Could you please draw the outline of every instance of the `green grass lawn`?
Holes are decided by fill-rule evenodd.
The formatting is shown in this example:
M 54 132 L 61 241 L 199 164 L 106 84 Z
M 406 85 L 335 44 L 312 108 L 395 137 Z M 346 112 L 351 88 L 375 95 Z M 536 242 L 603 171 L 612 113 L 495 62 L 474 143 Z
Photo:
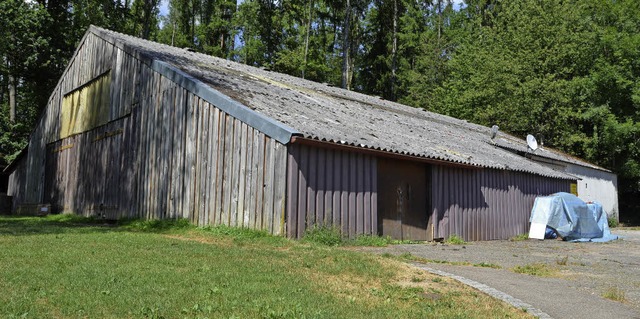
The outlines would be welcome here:
M 43 217 L 0 217 L 0 317 L 5 318 L 426 318 L 522 318 L 530 315 L 446 278 L 437 277 L 410 267 L 395 259 L 354 252 L 341 248 L 293 241 L 254 231 L 221 227 L 206 229 L 191 227 L 180 221 L 171 223 L 135 221 L 111 225 L 66 215 Z

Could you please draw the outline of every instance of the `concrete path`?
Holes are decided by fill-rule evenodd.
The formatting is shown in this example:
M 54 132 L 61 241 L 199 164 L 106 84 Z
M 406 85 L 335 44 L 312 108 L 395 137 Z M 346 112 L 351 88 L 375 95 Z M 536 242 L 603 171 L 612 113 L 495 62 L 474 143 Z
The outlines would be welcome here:
M 518 299 L 553 318 L 640 318 L 640 314 L 636 312 L 631 308 L 623 304 L 605 299 L 597 295 L 585 291 L 581 291 L 572 286 L 570 281 L 554 278 L 543 278 L 514 273 L 508 270 L 465 266 L 455 266 L 443 264 L 430 264 L 427 267 L 459 276 L 484 284 L 508 295 Z M 534 315 L 544 318 L 545 316 L 533 312 Z
M 357 249 L 371 253 L 410 254 L 428 261 L 422 266 L 437 271 L 443 271 L 454 276 L 460 276 L 495 289 L 506 294 L 540 312 L 554 318 L 640 318 L 640 231 L 634 230 L 617 229 L 613 232 L 625 239 L 607 243 L 570 243 L 552 240 L 500 241 L 475 242 L 462 245 L 449 245 L 432 243 Z M 516 273 L 511 270 L 515 267 L 542 263 L 555 271 L 554 277 L 542 277 Z M 624 302 L 610 300 L 603 297 L 609 289 L 617 289 L 624 294 Z M 486 264 L 499 265 L 500 269 L 470 266 L 475 265 Z

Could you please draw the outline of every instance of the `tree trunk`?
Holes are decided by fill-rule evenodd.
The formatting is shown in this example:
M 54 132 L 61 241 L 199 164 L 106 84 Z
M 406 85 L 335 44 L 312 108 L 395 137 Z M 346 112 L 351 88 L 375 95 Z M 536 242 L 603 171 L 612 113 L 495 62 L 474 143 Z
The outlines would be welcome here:
M 313 5 L 313 0 L 309 0 L 309 12 L 308 16 L 306 29 L 305 36 L 304 58 L 303 62 L 302 73 L 302 77 L 304 80 L 305 76 L 305 73 L 307 65 L 308 54 L 309 44 L 309 38 L 311 26 L 312 13 Z
M 396 76 L 397 68 L 397 27 L 398 11 L 397 0 L 393 0 L 393 31 L 392 50 L 391 83 L 391 97 L 394 102 L 397 99 L 396 94 L 396 88 L 397 74 Z
M 341 87 L 345 89 L 349 89 L 350 50 L 351 46 L 350 41 L 350 31 L 351 9 L 350 0 L 346 0 L 345 15 L 344 25 L 343 30 L 343 47 L 342 45 L 343 53 L 342 80 L 342 84 Z
M 13 123 L 15 122 L 16 112 L 16 94 L 15 79 L 13 75 L 9 73 L 8 78 L 9 103 L 10 111 L 10 122 Z

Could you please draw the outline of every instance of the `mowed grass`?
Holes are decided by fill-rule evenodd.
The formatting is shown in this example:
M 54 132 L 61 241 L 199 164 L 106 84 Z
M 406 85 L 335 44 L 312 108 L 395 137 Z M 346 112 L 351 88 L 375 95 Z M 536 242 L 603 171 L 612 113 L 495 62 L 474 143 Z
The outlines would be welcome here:
M 0 217 L 0 317 L 5 318 L 489 318 L 531 318 L 528 314 L 446 278 L 437 277 L 411 267 L 395 259 L 354 252 L 340 248 L 293 241 L 260 232 L 226 227 L 196 228 L 183 221 L 171 222 L 151 222 L 129 221 L 115 225 L 66 215 L 43 217 Z

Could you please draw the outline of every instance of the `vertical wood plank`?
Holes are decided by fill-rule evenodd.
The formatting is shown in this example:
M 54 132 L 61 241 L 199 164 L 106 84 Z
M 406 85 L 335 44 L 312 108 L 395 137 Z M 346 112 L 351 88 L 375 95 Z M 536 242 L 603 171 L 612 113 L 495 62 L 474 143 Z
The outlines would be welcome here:
M 258 158 L 257 156 L 258 168 L 255 188 L 256 206 L 256 216 L 255 229 L 264 229 L 264 223 L 265 219 L 264 216 L 263 193 L 265 169 L 264 163 L 265 161 L 265 136 L 263 133 L 259 133 L 257 137 L 257 148 Z
M 205 225 L 205 221 L 207 218 L 206 213 L 207 201 L 208 197 L 207 190 L 207 176 L 209 169 L 208 143 L 209 139 L 209 117 L 210 109 L 203 100 L 200 100 L 199 105 L 200 109 L 201 109 L 199 113 L 201 118 L 200 121 L 201 124 L 198 135 L 200 142 L 199 146 L 200 166 L 198 177 L 200 186 L 198 216 L 197 220 L 199 225 L 201 226 Z
M 215 205 L 216 209 L 215 224 L 222 224 L 222 213 L 224 209 L 223 203 L 224 187 L 223 179 L 225 164 L 225 142 L 226 118 L 225 113 L 217 109 L 216 110 L 216 119 L 218 123 L 218 146 L 217 157 L 216 180 L 216 198 Z
M 237 208 L 238 214 L 237 226 L 245 226 L 245 193 L 246 175 L 247 175 L 246 168 L 247 163 L 246 159 L 247 137 L 247 126 L 245 123 L 238 121 L 239 123 L 240 132 L 238 132 L 239 136 L 239 145 L 237 146 L 240 158 L 239 157 L 240 164 L 239 162 L 238 191 L 238 204 Z M 246 224 L 249 224 L 247 219 Z
M 183 198 L 183 218 L 187 218 L 191 219 L 194 210 L 195 184 L 195 166 L 196 140 L 197 108 L 195 104 L 196 98 L 192 93 L 188 92 L 186 97 L 186 122 L 185 157 L 184 193 Z
M 233 156 L 233 118 L 225 113 L 224 115 L 225 125 L 224 136 L 225 140 L 224 147 L 224 159 L 223 190 L 222 213 L 222 219 L 221 224 L 227 225 L 231 225 L 230 217 L 231 219 L 231 194 L 232 192 L 231 187 Z
M 231 207 L 230 212 L 231 216 L 230 221 L 232 227 L 240 226 L 238 218 L 239 187 L 240 169 L 241 149 L 240 145 L 241 131 L 241 122 L 234 118 L 233 121 L 233 142 L 232 153 L 233 159 L 232 163 L 233 167 L 231 179 Z
M 252 179 L 254 175 L 253 166 L 253 138 L 255 129 L 250 126 L 246 126 L 246 143 L 244 144 L 244 148 L 246 161 L 243 167 L 245 171 L 243 205 L 243 227 L 252 228 L 252 224 L 255 220 L 255 212 L 251 210 L 251 203 L 254 202 L 251 191 L 252 187 Z
M 257 193 L 259 188 L 258 181 L 259 171 L 263 170 L 262 169 L 261 163 L 259 160 L 259 130 L 252 130 L 252 164 L 251 168 L 252 172 L 250 184 L 251 186 L 251 194 L 249 211 L 251 212 L 250 228 L 254 229 L 258 229 L 258 220 L 262 211 L 257 205 L 257 196 L 255 196 Z
M 273 234 L 278 235 L 282 235 L 286 233 L 285 214 L 285 200 L 286 194 L 287 172 L 287 155 L 286 146 L 275 141 L 275 160 L 274 164 L 275 168 L 274 177 L 274 225 L 272 231 Z
M 298 205 L 297 201 L 298 197 L 298 170 L 297 153 L 298 145 L 288 145 L 287 177 L 286 202 L 287 236 L 291 238 L 297 238 L 298 213 L 297 210 Z
M 210 132 L 210 167 L 208 179 L 208 190 L 209 196 L 207 209 L 208 211 L 208 216 L 207 225 L 215 225 L 217 206 L 216 208 L 216 203 L 218 195 L 218 190 L 219 186 L 216 182 L 217 178 L 218 156 L 219 148 L 219 135 L 218 137 L 219 129 L 219 110 L 211 105 L 210 106 L 210 118 L 209 122 L 210 126 L 209 132 Z
M 274 217 L 273 205 L 274 201 L 274 183 L 275 161 L 274 155 L 275 141 L 272 139 L 267 137 L 265 141 L 265 158 L 264 193 L 264 202 L 263 206 L 264 222 L 261 229 L 271 232 L 273 231 Z

